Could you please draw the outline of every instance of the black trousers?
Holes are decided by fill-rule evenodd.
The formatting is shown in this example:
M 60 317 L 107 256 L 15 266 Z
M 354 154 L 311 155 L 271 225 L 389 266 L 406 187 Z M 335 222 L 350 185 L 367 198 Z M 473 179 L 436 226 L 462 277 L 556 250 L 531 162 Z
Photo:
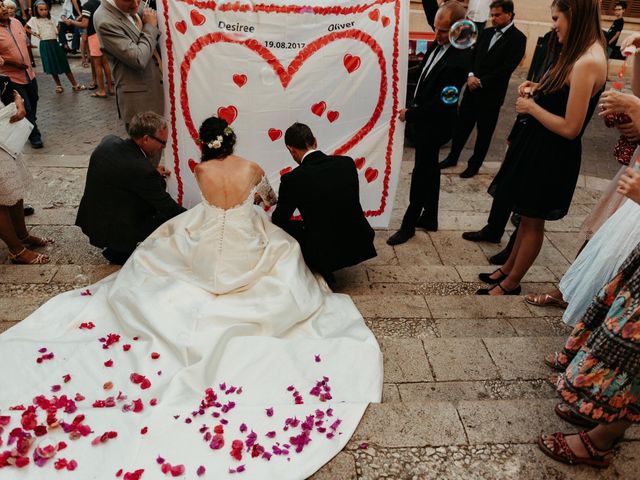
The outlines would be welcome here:
M 11 81 L 11 87 L 18 92 L 23 99 L 26 112 L 26 117 L 34 126 L 34 127 L 29 137 L 31 144 L 41 142 L 41 134 L 36 124 L 37 114 L 37 103 L 39 98 L 38 93 L 38 86 L 35 78 L 26 84 L 18 84 Z
M 435 129 L 425 131 L 425 127 L 417 125 L 416 132 L 415 163 L 411 178 L 410 195 L 410 202 L 402 221 L 401 230 L 415 231 L 415 226 L 418 219 L 423 213 L 427 220 L 437 222 L 440 185 L 439 153 L 442 146 L 451 139 L 451 131 L 440 132 Z
M 500 237 L 503 235 L 513 209 L 513 205 L 502 198 L 496 195 L 493 200 L 486 226 L 481 230 L 490 235 Z
M 451 150 L 449 158 L 457 162 L 464 147 L 474 127 L 477 127 L 477 133 L 476 140 L 472 157 L 468 161 L 469 166 L 473 166 L 480 168 L 487 155 L 497 124 L 500 112 L 500 106 L 485 107 L 479 106 L 473 98 L 463 99 L 460 108 Z

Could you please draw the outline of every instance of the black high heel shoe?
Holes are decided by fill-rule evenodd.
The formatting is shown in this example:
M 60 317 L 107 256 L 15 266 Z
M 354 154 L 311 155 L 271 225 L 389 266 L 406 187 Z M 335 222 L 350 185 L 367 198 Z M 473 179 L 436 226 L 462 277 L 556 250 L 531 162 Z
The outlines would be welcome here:
M 508 274 L 506 274 L 500 269 L 502 268 L 498 268 L 498 269 L 491 273 L 482 273 L 478 274 L 478 278 L 483 282 L 489 284 L 494 284 L 502 282 L 502 281 L 508 277 Z M 490 277 L 495 274 L 495 273 L 500 272 L 501 275 L 497 278 L 494 279 Z
M 490 291 L 498 286 L 502 290 L 504 295 L 519 295 L 521 292 L 521 287 L 520 285 L 510 290 L 505 289 L 500 283 L 497 283 L 491 287 L 479 289 L 476 291 L 476 295 L 490 295 Z

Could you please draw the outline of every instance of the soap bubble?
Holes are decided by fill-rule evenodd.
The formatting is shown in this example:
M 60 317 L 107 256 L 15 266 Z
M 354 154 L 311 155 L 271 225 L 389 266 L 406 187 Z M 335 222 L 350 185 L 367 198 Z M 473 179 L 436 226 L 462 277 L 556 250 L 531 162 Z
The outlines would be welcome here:
M 467 49 L 475 44 L 478 36 L 478 32 L 477 27 L 473 21 L 467 19 L 463 19 L 453 24 L 450 29 L 449 33 L 449 37 L 451 45 L 458 49 Z
M 83 274 L 78 274 L 80 275 L 75 276 L 73 280 L 73 283 L 76 288 L 78 288 L 86 286 L 90 283 L 89 277 L 88 276 Z
M 268 66 L 263 66 L 260 72 L 260 78 L 262 83 L 266 86 L 270 86 L 274 84 L 276 80 L 276 74 L 272 68 Z
M 258 14 L 251 0 L 220 0 L 216 5 L 216 23 L 215 28 L 226 34 L 229 37 L 237 41 L 242 41 L 247 40 L 255 36 L 258 25 Z
M 452 105 L 457 103 L 459 98 L 459 91 L 457 87 L 453 86 L 444 87 L 441 93 L 441 98 L 442 102 L 448 105 Z

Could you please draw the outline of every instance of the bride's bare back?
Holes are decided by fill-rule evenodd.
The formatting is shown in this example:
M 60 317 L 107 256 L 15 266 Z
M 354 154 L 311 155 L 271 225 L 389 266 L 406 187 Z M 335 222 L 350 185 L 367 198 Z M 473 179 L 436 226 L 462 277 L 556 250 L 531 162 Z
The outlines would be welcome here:
M 258 184 L 265 173 L 260 166 L 255 163 L 236 156 L 231 155 L 221 160 L 211 160 L 198 164 L 195 170 L 196 178 L 201 192 L 208 203 L 222 209 L 229 209 L 244 202 L 254 186 Z

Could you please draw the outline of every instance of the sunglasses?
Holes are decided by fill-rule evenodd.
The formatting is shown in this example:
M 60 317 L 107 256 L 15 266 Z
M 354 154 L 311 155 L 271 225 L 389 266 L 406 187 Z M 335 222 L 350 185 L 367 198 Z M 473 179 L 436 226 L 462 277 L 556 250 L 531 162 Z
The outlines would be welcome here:
M 164 147 L 166 146 L 167 142 L 160 139 L 153 135 L 149 134 L 147 136 L 155 140 L 159 143 Z

